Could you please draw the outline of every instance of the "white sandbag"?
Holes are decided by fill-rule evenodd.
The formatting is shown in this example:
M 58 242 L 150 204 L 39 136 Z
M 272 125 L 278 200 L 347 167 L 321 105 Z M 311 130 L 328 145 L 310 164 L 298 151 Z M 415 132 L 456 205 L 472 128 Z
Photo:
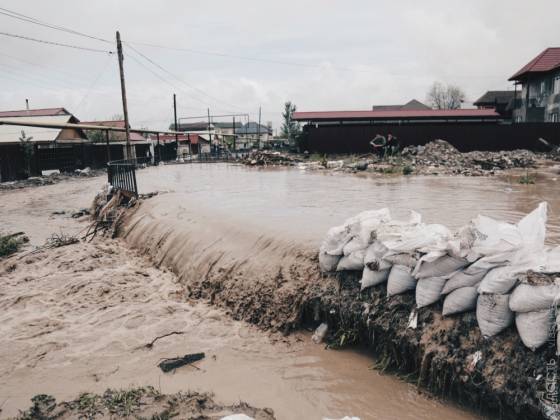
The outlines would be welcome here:
M 391 220 L 390 213 L 387 207 L 379 210 L 365 211 L 361 213 L 354 217 L 350 218 L 345 221 L 344 226 L 352 237 L 356 236 L 362 233 L 362 227 L 366 227 L 377 226 L 382 222 Z
M 417 278 L 440 277 L 456 271 L 470 264 L 465 258 L 458 258 L 448 255 L 444 255 L 434 261 L 428 262 L 420 261 L 413 273 Z
M 337 271 L 350 270 L 363 270 L 364 266 L 364 257 L 365 251 L 357 251 L 347 256 L 343 256 L 339 262 L 337 266 Z
M 425 225 L 421 223 L 421 215 L 418 213 L 411 210 L 410 222 L 394 220 L 383 221 L 378 227 L 376 233 L 376 239 L 381 242 L 390 241 L 398 241 L 407 233 L 415 232 L 423 229 Z
M 441 294 L 448 294 L 459 288 L 466 287 L 478 286 L 478 285 L 486 275 L 488 271 L 480 271 L 479 273 L 470 275 L 466 274 L 465 270 L 461 270 L 448 280 Z
M 236 414 L 230 415 L 223 417 L 221 417 L 220 420 L 255 420 L 252 418 L 247 416 L 247 415 L 240 413 Z
M 501 267 L 495 268 L 488 272 L 478 287 L 479 294 L 506 294 L 510 292 L 517 283 L 517 275 L 511 266 L 505 266 Z
M 378 285 L 387 281 L 391 270 L 390 268 L 382 270 L 372 270 L 365 266 L 363 272 L 362 279 L 360 280 L 361 286 L 362 291 L 367 288 Z
M 516 226 L 512 225 L 508 223 L 495 220 L 489 217 L 480 215 L 472 221 L 472 227 L 474 239 L 471 250 L 482 255 L 488 255 L 503 252 L 509 252 L 520 248 L 523 244 L 523 239 Z
M 393 265 L 390 272 L 388 279 L 387 292 L 387 296 L 393 296 L 407 292 L 415 289 L 417 282 L 416 278 L 412 277 L 411 273 L 412 269 L 408 267 L 400 265 Z
M 516 326 L 524 345 L 534 351 L 546 343 L 549 337 L 550 327 L 555 325 L 555 320 L 551 313 L 551 309 L 546 309 L 538 311 L 523 313 L 516 313 L 515 318 Z
M 450 239 L 452 234 L 448 228 L 439 224 L 431 224 L 415 230 L 403 233 L 400 239 L 396 241 L 383 241 L 383 243 L 389 250 L 389 254 L 406 253 L 411 253 L 418 250 L 423 251 L 424 247 L 426 249 L 439 243 L 445 243 Z M 447 248 L 444 244 L 441 248 Z
M 425 307 L 435 303 L 440 300 L 442 295 L 442 291 L 444 287 L 447 280 L 446 278 L 436 277 L 429 277 L 427 278 L 419 279 L 416 286 L 416 301 L 419 308 Z
M 472 311 L 476 309 L 478 295 L 477 287 L 469 286 L 467 287 L 462 287 L 454 290 L 444 300 L 442 312 L 442 316 L 448 316 L 454 314 Z
M 344 256 L 340 255 L 330 255 L 325 252 L 320 251 L 319 256 L 319 262 L 321 266 L 324 271 L 332 271 L 336 266 L 339 263 L 340 259 Z
M 414 252 L 410 254 L 405 253 L 386 255 L 382 259 L 394 265 L 400 265 L 408 267 L 412 269 L 416 266 L 421 256 L 418 252 Z
M 510 297 L 509 306 L 512 311 L 516 312 L 525 313 L 527 312 L 548 309 L 552 306 L 557 296 L 560 292 L 560 280 L 556 280 L 555 283 L 548 285 L 532 285 L 521 283 L 514 289 Z
M 330 228 L 324 238 L 320 249 L 321 251 L 330 255 L 343 255 L 343 248 L 347 242 L 351 240 L 352 236 L 349 235 L 346 228 L 342 226 Z
M 544 246 L 546 232 L 547 212 L 548 202 L 541 202 L 537 208 L 517 223 L 517 227 L 523 239 L 523 248 L 530 249 L 533 251 L 540 251 Z
M 343 254 L 346 256 L 358 251 L 365 251 L 368 245 L 367 244 L 363 244 L 355 238 L 351 240 L 344 246 L 343 250 Z
M 510 295 L 494 294 L 480 294 L 477 301 L 476 313 L 477 321 L 482 334 L 486 338 L 494 336 L 513 324 L 514 320 L 514 314 L 509 308 L 509 299 Z
M 374 241 L 366 250 L 364 258 L 364 265 L 373 271 L 378 270 L 384 270 L 392 268 L 392 263 L 388 261 L 383 260 L 383 256 L 387 253 L 388 249 L 380 242 Z

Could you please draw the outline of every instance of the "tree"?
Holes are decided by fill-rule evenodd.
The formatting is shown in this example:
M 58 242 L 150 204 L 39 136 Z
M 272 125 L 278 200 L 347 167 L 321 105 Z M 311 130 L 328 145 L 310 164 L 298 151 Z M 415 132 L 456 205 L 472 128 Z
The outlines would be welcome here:
M 282 124 L 281 131 L 281 136 L 279 137 L 285 138 L 289 138 L 295 136 L 301 132 L 301 127 L 299 123 L 292 120 L 293 115 L 297 109 L 296 105 L 286 101 L 285 105 L 285 109 L 282 114 L 284 119 L 284 123 Z
M 20 149 L 23 155 L 24 161 L 26 166 L 18 171 L 27 178 L 31 176 L 31 172 L 30 168 L 31 158 L 34 153 L 34 145 L 32 141 L 33 137 L 27 138 L 23 129 L 21 132 L 21 137 L 19 138 L 20 142 Z
M 87 130 L 86 135 L 92 143 L 102 143 L 106 142 L 106 135 L 104 130 Z M 109 142 L 121 142 L 126 141 L 126 133 L 122 132 L 109 131 Z M 114 114 L 109 121 L 120 121 L 124 119 L 124 116 L 121 114 Z M 103 126 L 104 124 L 100 122 L 95 125 Z
M 434 82 L 428 89 L 426 96 L 426 101 L 432 108 L 441 109 L 459 109 L 461 102 L 467 98 L 466 94 L 459 86 L 452 84 L 445 85 L 439 82 Z

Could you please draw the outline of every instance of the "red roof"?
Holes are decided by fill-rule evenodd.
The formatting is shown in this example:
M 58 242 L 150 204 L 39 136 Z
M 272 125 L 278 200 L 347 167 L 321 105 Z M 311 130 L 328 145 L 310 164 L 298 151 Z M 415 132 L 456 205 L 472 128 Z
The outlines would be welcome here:
M 556 68 L 560 66 L 560 48 L 548 48 L 540 54 L 511 77 L 507 80 L 517 80 L 518 78 L 526 73 L 541 72 L 546 72 Z
M 124 128 L 125 126 L 124 120 L 110 120 L 108 121 L 98 121 L 80 122 L 80 124 L 91 125 L 100 125 L 112 127 L 119 127 Z M 135 133 L 131 132 L 130 135 L 130 140 L 133 141 L 144 141 L 147 139 L 138 133 Z
M 191 143 L 192 144 L 197 144 L 198 142 L 198 134 L 190 134 L 188 135 L 179 135 L 177 136 L 178 140 L 188 140 L 190 137 Z M 175 135 L 160 135 L 159 138 L 160 142 L 168 141 L 172 141 L 174 142 L 176 138 Z M 151 140 L 157 142 L 158 139 L 156 135 L 151 136 Z
M 347 120 L 360 119 L 364 120 L 383 119 L 410 119 L 419 118 L 423 119 L 436 118 L 477 118 L 486 117 L 499 118 L 500 114 L 491 109 L 432 109 L 428 110 L 391 110 L 369 111 L 334 111 L 312 112 L 295 112 L 292 118 L 297 121 L 318 120 Z
M 0 112 L 0 117 L 14 117 L 37 116 L 42 116 L 65 115 L 72 115 L 64 108 L 48 108 L 46 109 L 33 109 L 29 110 L 29 115 L 27 110 L 10 111 L 6 111 Z

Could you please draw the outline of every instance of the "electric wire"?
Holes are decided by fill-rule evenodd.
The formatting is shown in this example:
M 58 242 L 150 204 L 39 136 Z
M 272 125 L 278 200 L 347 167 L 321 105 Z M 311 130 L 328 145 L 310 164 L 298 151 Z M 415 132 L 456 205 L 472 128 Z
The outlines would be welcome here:
M 248 109 L 229 104 L 218 99 L 210 95 L 209 95 L 186 82 L 174 75 L 158 64 L 141 53 L 125 42 L 122 42 L 134 51 L 145 59 L 165 72 L 177 80 L 183 83 L 198 92 L 214 100 L 227 106 L 243 110 L 248 112 Z
M 31 23 L 72 34 L 81 36 L 100 41 L 108 43 L 114 44 L 114 42 L 84 34 L 76 31 L 55 25 L 47 23 L 31 17 L 15 12 L 9 10 L 4 8 L 0 8 L 2 10 L 5 12 L 0 12 L 0 14 L 17 19 Z
M 112 52 L 84 47 L 75 46 L 64 44 L 47 41 L 27 37 L 8 33 L 4 32 L 0 32 L 1 35 L 4 35 L 16 38 L 42 43 L 59 46 L 89 51 L 106 53 L 110 54 L 114 54 Z
M 72 114 L 76 114 L 79 109 L 94 87 L 97 82 L 104 72 L 107 67 L 111 61 L 114 55 L 112 54 L 100 73 L 91 86 L 86 94 L 83 98 L 82 100 Z

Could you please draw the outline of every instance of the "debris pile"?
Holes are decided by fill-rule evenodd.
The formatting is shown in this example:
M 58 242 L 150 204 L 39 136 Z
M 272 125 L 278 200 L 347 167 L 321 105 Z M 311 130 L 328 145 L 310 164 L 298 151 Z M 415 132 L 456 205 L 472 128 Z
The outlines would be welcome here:
M 324 239 L 319 254 L 320 266 L 326 271 L 362 270 L 361 290 L 387 283 L 387 296 L 391 297 L 411 292 L 415 294 L 417 308 L 423 308 L 443 301 L 443 315 L 448 316 L 460 313 L 476 311 L 476 319 L 482 335 L 487 338 L 498 334 L 515 323 L 523 344 L 534 351 L 548 342 L 551 325 L 556 326 L 554 306 L 560 299 L 560 279 L 555 278 L 560 271 L 560 247 L 550 250 L 545 246 L 547 203 L 543 202 L 539 207 L 515 225 L 479 216 L 454 233 L 442 225 L 421 223 L 421 216 L 412 210 L 410 221 L 404 222 L 391 219 L 388 209 L 367 211 L 347 220 L 344 225 L 330 229 Z M 418 313 L 415 308 L 410 315 L 409 326 L 416 329 Z
M 283 166 L 289 166 L 302 161 L 302 160 L 294 156 L 290 155 L 283 154 L 279 152 L 275 151 L 252 151 L 243 161 L 244 165 L 259 166 L 272 166 L 276 165 Z
M 72 173 L 51 173 L 50 175 L 41 177 L 32 177 L 25 180 L 21 180 L 9 182 L 0 182 L 0 191 L 5 190 L 9 190 L 20 189 L 28 187 L 38 187 L 46 185 L 51 185 L 77 178 L 90 178 L 102 176 L 107 174 L 106 169 L 98 169 L 94 170 L 87 168 L 83 170 L 78 169 Z
M 526 150 L 505 151 L 497 152 L 477 151 L 466 153 L 461 153 L 449 143 L 443 140 L 435 140 L 423 146 L 410 146 L 403 149 L 401 155 L 405 158 L 410 159 L 413 165 L 421 165 L 439 167 L 458 167 L 464 169 L 471 168 L 487 170 L 501 170 L 515 168 L 533 168 L 537 167 L 537 155 L 530 151 Z

